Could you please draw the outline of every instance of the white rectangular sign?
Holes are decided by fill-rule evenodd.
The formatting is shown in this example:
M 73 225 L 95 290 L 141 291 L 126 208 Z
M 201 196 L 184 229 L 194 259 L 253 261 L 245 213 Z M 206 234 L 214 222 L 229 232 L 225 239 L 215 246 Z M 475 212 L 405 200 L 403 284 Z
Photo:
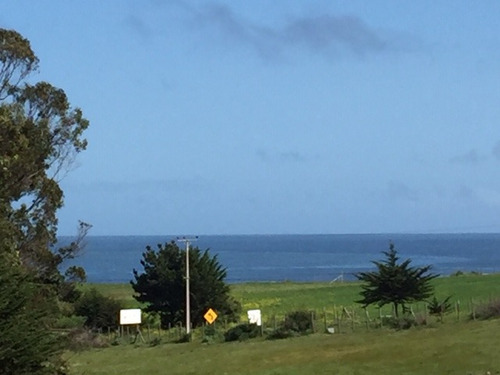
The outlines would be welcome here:
M 121 310 L 120 311 L 120 325 L 124 325 L 141 324 L 141 310 L 139 309 L 123 309 Z
M 256 324 L 257 326 L 261 326 L 261 311 L 260 309 L 257 309 L 253 310 L 249 310 L 247 311 L 248 319 L 250 324 Z

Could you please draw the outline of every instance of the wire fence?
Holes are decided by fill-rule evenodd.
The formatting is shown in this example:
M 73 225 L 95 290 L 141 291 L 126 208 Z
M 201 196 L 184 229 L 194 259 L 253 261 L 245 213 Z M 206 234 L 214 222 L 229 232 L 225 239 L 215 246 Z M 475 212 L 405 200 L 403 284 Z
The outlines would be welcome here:
M 407 328 L 414 325 L 427 325 L 448 322 L 457 322 L 484 318 L 484 309 L 488 306 L 500 315 L 500 300 L 480 301 L 471 299 L 465 302 L 458 300 L 451 304 L 447 310 L 440 313 L 429 313 L 429 303 L 419 303 L 408 306 L 404 313 L 396 317 L 393 309 L 387 305 L 379 309 L 370 309 L 363 308 L 358 305 L 345 306 L 339 305 L 326 306 L 321 309 L 303 309 L 310 320 L 310 333 L 345 334 L 385 328 Z M 105 335 L 112 344 L 133 343 L 144 343 L 152 345 L 166 342 L 203 341 L 212 340 L 223 341 L 224 332 L 236 325 L 249 322 L 244 320 L 235 323 L 229 322 L 222 317 L 211 324 L 204 324 L 198 327 L 192 327 L 190 336 L 186 336 L 186 329 L 182 324 L 172 325 L 162 328 L 159 323 L 153 324 L 143 324 L 139 326 L 121 326 L 116 330 L 101 330 L 100 334 Z M 283 326 L 288 314 L 267 313 L 264 309 L 262 316 L 261 335 L 263 336 L 276 330 Z

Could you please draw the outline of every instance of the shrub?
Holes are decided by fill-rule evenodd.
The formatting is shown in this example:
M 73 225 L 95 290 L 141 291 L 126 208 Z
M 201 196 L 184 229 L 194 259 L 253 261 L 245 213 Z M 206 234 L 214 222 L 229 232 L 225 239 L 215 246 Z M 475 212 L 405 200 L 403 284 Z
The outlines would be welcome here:
M 443 301 L 439 302 L 435 296 L 434 295 L 433 299 L 428 302 L 428 311 L 430 315 L 437 316 L 442 323 L 444 314 L 445 314 L 451 311 L 452 307 L 451 303 L 449 301 L 451 297 L 451 296 L 446 297 Z
M 279 328 L 271 332 L 267 337 L 268 340 L 284 339 L 293 337 L 297 337 L 301 335 L 301 334 L 297 332 L 292 330 L 288 330 L 283 327 L 279 327 Z
M 103 348 L 109 346 L 108 340 L 103 336 L 89 330 L 83 329 L 75 329 L 70 332 L 66 337 L 67 341 L 66 348 L 70 350 L 75 351 L 87 350 L 93 348 Z
M 299 310 L 300 311 L 295 311 L 288 314 L 285 319 L 276 330 L 269 334 L 268 339 L 280 339 L 299 336 L 301 335 L 308 334 L 313 332 L 313 319 L 312 312 Z
M 382 324 L 385 326 L 398 330 L 405 330 L 411 328 L 411 327 L 416 325 L 416 319 L 410 316 L 405 316 L 403 317 L 386 317 L 382 318 Z
M 426 315 L 420 313 L 415 316 L 415 325 L 418 326 L 425 326 L 428 324 Z
M 226 342 L 235 341 L 242 341 L 259 336 L 260 331 L 260 327 L 255 324 L 243 323 L 233 327 L 224 333 L 224 338 Z
M 54 323 L 53 328 L 60 329 L 69 329 L 82 328 L 85 322 L 86 318 L 81 316 L 64 316 L 60 318 Z
M 187 343 L 191 341 L 191 334 L 185 333 L 184 332 L 176 341 L 175 339 L 175 343 Z
M 84 325 L 88 328 L 95 329 L 115 329 L 119 326 L 118 316 L 121 308 L 121 304 L 119 301 L 103 295 L 94 288 L 83 294 L 83 295 L 75 304 L 75 315 L 86 317 Z
M 156 337 L 152 339 L 149 344 L 152 348 L 153 347 L 160 345 L 162 342 L 161 338 Z
M 306 311 L 294 311 L 286 316 L 281 328 L 303 334 L 306 333 L 311 333 L 313 330 L 313 323 L 312 312 Z
M 500 299 L 497 299 L 484 304 L 478 306 L 475 311 L 474 315 L 471 314 L 471 319 L 474 318 L 484 320 L 494 318 L 499 318 L 500 316 Z

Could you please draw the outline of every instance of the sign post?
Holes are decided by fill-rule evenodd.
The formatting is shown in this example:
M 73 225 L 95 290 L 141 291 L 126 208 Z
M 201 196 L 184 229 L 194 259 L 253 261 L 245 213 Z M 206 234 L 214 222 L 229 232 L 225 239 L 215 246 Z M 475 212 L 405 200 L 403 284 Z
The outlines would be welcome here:
M 141 316 L 141 309 L 121 309 L 120 312 L 120 326 L 129 325 L 136 325 L 136 334 L 134 340 L 134 344 L 139 336 L 144 343 L 145 341 L 139 327 L 142 321 Z

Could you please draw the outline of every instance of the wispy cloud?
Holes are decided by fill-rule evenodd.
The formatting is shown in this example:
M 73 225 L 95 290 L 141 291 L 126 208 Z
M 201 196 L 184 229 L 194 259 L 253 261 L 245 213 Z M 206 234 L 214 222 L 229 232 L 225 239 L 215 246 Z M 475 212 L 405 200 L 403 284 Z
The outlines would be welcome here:
M 166 3 L 158 2 L 150 2 L 151 9 L 155 8 L 159 12 L 165 11 L 178 13 L 177 19 L 181 21 L 189 31 L 201 33 L 203 38 L 211 43 L 223 43 L 225 48 L 245 48 L 257 54 L 261 59 L 274 61 L 289 57 L 293 53 L 305 50 L 327 58 L 336 58 L 347 55 L 356 56 L 363 56 L 391 50 L 399 49 L 392 40 L 375 28 L 369 25 L 360 18 L 354 15 L 340 15 L 323 12 L 312 15 L 299 15 L 277 18 L 273 23 L 269 24 L 252 20 L 242 14 L 237 13 L 230 5 L 218 2 L 207 2 L 200 5 L 188 1 L 177 0 Z M 149 37 L 150 29 L 149 23 L 141 19 L 139 14 L 135 12 L 126 19 L 126 25 L 142 37 Z
M 323 51 L 333 48 L 344 48 L 358 54 L 363 54 L 372 52 L 381 51 L 389 47 L 388 42 L 386 41 L 360 19 L 353 16 L 342 16 L 323 15 L 315 17 L 305 17 L 294 19 L 280 32 L 282 39 L 292 45 L 302 45 L 309 49 L 319 51 Z
M 469 202 L 475 205 L 484 205 L 490 207 L 496 207 L 500 206 L 500 191 L 494 188 L 486 187 L 472 187 L 461 185 L 456 193 L 456 197 L 457 201 L 465 202 Z
M 124 19 L 125 26 L 132 30 L 133 33 L 138 36 L 143 40 L 148 40 L 153 34 L 153 32 L 147 24 L 142 18 L 135 14 L 130 14 Z
M 400 181 L 396 181 L 392 180 L 394 181 L 389 181 L 387 188 L 386 193 L 390 199 L 395 199 L 408 201 L 415 202 L 419 200 L 419 197 L 417 191 L 413 189 L 406 184 Z
M 257 155 L 261 161 L 268 162 L 296 163 L 300 163 L 308 161 L 308 157 L 304 155 L 297 151 L 291 150 L 287 151 L 275 152 L 270 152 L 263 149 L 257 150 Z
M 362 55 L 383 51 L 391 48 L 390 43 L 359 18 L 354 16 L 340 16 L 328 14 L 313 16 L 300 16 L 288 19 L 284 24 L 268 26 L 253 22 L 238 15 L 227 5 L 216 3 L 212 3 L 202 7 L 198 8 L 196 12 L 196 18 L 200 27 L 211 28 L 230 38 L 244 46 L 250 47 L 258 53 L 260 57 L 267 58 L 279 56 L 293 49 L 303 48 L 316 53 L 330 56 L 347 53 Z
M 451 158 L 450 157 L 450 162 L 454 164 L 477 164 L 485 160 L 487 158 L 481 155 L 480 155 L 478 151 L 474 149 L 471 150 L 463 154 L 457 155 Z
M 492 153 L 495 158 L 495 159 L 500 160 L 500 141 L 497 141 L 492 150 Z

